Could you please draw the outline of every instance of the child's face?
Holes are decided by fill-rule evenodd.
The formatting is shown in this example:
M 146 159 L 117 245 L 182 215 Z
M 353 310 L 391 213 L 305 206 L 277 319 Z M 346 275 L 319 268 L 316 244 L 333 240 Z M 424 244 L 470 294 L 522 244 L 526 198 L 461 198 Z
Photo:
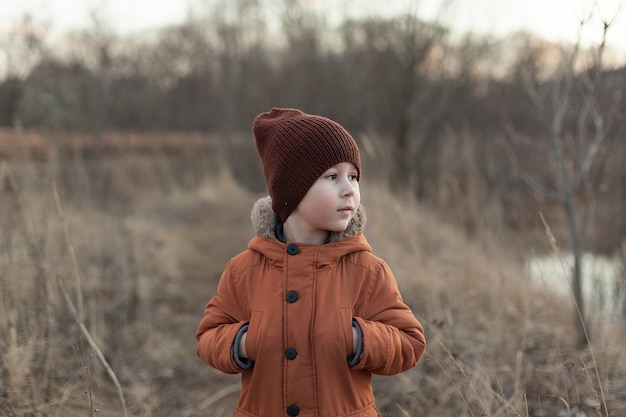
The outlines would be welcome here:
M 323 173 L 312 186 L 292 214 L 288 220 L 298 222 L 301 229 L 314 233 L 340 232 L 346 229 L 350 221 L 354 216 L 360 204 L 360 195 L 359 184 L 357 180 L 358 172 L 355 166 L 348 162 L 342 162 L 332 167 Z

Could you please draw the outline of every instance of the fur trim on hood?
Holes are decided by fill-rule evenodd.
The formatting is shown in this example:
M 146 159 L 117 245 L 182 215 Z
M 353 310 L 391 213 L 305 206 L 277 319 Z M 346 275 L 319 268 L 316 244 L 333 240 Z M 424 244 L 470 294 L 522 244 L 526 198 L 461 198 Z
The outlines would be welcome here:
M 266 196 L 256 201 L 252 209 L 251 218 L 256 235 L 264 238 L 277 239 L 275 231 L 278 220 L 277 214 L 272 211 L 272 201 L 270 196 Z M 331 232 L 330 241 L 340 241 L 363 232 L 366 222 L 366 216 L 364 206 L 360 205 L 355 216 L 352 219 L 345 230 L 341 232 Z

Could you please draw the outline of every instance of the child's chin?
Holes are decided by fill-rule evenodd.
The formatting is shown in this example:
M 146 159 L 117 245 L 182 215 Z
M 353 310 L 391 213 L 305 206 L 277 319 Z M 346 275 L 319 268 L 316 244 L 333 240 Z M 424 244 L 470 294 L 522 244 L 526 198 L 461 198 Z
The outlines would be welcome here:
M 345 222 L 345 224 L 337 225 L 328 231 L 340 233 L 347 229 L 349 222 Z

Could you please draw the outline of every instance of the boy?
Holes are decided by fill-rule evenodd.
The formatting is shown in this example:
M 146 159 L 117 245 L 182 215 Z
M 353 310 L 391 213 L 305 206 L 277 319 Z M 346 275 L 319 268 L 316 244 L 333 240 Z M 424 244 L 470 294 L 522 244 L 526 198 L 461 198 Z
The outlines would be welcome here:
M 269 195 L 255 203 L 251 216 L 256 235 L 250 241 L 246 250 L 229 261 L 221 277 L 216 295 L 209 302 L 197 330 L 198 355 L 204 362 L 226 373 L 242 373 L 242 388 L 234 417 L 330 416 L 372 417 L 380 415 L 375 404 L 371 381 L 371 374 L 391 375 L 414 367 L 426 349 L 423 328 L 401 297 L 394 276 L 386 263 L 374 255 L 363 233 L 366 217 L 360 202 L 359 180 L 361 173 L 360 155 L 356 142 L 344 128 L 332 120 L 293 109 L 275 109 L 257 116 L 252 126 Z

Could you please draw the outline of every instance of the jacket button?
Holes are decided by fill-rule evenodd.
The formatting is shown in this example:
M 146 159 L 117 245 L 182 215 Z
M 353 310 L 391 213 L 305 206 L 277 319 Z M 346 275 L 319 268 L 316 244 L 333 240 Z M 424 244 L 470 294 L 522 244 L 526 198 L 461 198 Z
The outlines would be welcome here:
M 290 404 L 287 408 L 286 410 L 288 415 L 292 417 L 294 417 L 298 415 L 300 411 L 300 410 L 298 406 L 294 404 Z
M 289 291 L 286 295 L 286 301 L 289 303 L 293 303 L 297 301 L 299 297 L 297 292 L 295 291 Z
M 287 247 L 287 253 L 291 255 L 295 255 L 299 253 L 299 249 L 297 245 L 295 244 L 289 244 Z
M 288 360 L 292 360 L 296 358 L 297 354 L 297 351 L 293 348 L 287 348 L 285 351 L 285 356 Z

